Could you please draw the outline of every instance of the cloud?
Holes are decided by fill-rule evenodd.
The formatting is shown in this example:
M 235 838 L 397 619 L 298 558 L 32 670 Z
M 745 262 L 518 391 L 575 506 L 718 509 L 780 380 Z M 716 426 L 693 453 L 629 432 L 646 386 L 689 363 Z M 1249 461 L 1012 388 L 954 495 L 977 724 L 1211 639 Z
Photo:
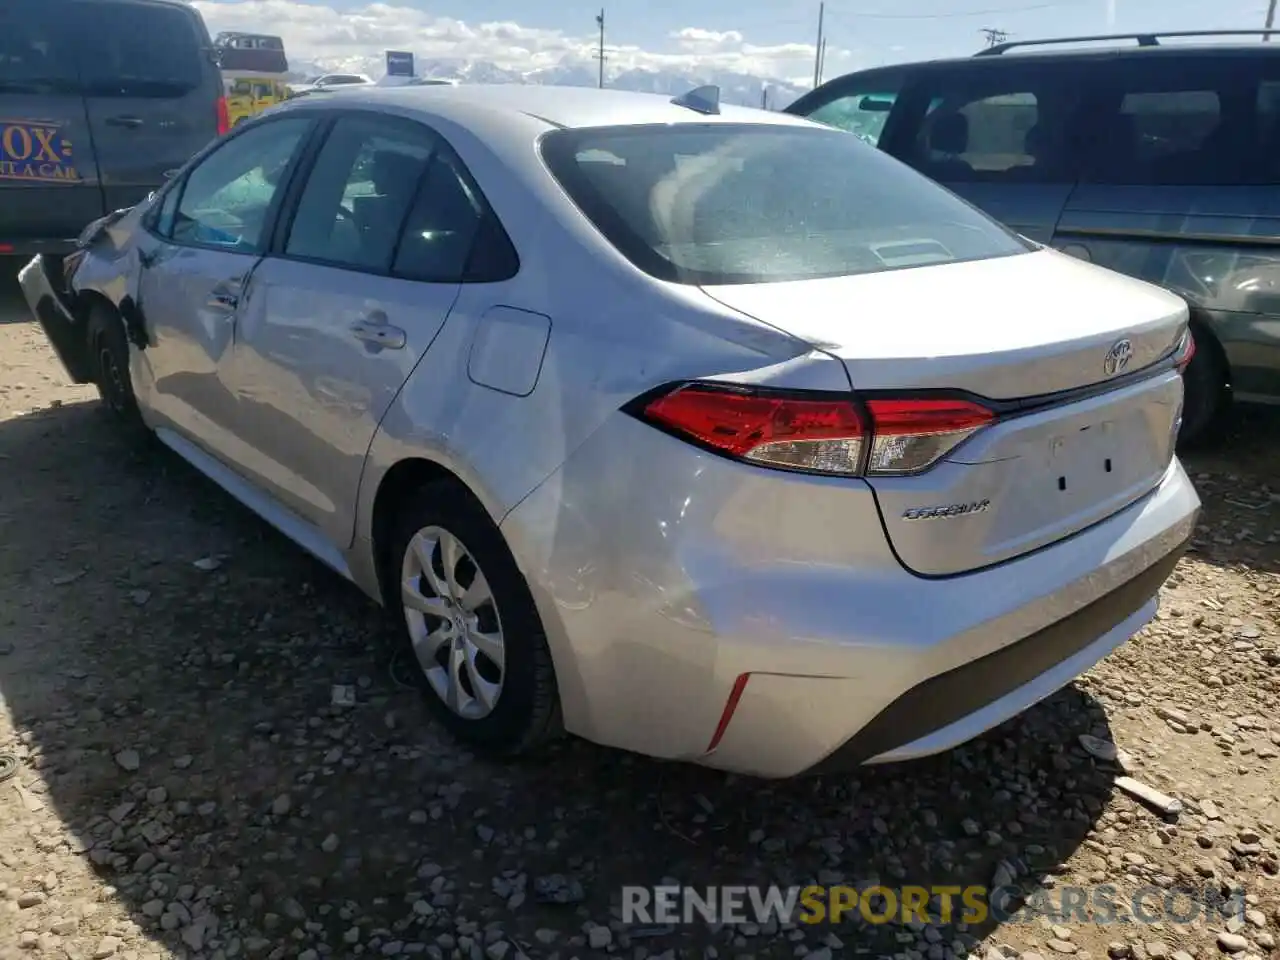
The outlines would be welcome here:
M 363 58 L 380 58 L 386 49 L 412 50 L 419 59 L 488 61 L 503 69 L 525 72 L 562 66 L 594 66 L 597 37 L 590 31 L 577 36 L 509 21 L 476 23 L 436 16 L 412 7 L 380 2 L 341 12 L 325 5 L 294 0 L 193 0 L 213 34 L 222 30 L 259 31 L 283 36 L 290 57 L 334 67 Z M 810 43 L 752 44 L 739 31 L 715 31 L 690 26 L 671 33 L 671 49 L 653 50 L 632 45 L 606 46 L 610 74 L 630 69 L 699 71 L 720 70 L 782 80 L 811 77 L 814 49 Z M 851 69 L 849 51 L 827 49 L 828 76 Z

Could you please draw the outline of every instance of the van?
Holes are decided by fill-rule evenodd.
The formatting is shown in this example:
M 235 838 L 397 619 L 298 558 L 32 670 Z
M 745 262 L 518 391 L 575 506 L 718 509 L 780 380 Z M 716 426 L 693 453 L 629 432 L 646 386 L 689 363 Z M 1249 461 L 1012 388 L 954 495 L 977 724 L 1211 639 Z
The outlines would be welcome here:
M 1014 41 L 991 47 L 972 57 L 874 68 L 830 80 L 792 103 L 785 111 L 849 131 L 929 176 L 1030 240 L 1172 290 L 1190 304 L 1197 352 L 1187 372 L 1182 442 L 1217 434 L 1209 429 L 1229 400 L 1280 404 L 1280 45 L 1258 42 L 1268 31 L 1201 31 Z
M 1 0 L 0 5 L 0 254 L 67 253 L 82 229 L 106 213 L 138 203 L 228 126 L 221 80 L 207 30 L 197 10 L 180 0 Z

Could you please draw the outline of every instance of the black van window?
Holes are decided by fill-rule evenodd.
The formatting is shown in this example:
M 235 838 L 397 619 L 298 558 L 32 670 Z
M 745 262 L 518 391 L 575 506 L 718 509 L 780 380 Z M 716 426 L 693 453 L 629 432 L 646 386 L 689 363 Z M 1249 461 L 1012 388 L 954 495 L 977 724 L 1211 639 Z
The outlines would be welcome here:
M 887 74 L 878 71 L 872 74 L 851 76 L 832 91 L 833 96 L 818 106 L 806 108 L 804 114 L 808 119 L 852 133 L 873 146 L 878 144 L 901 87 L 903 74 L 896 72 Z
M 78 3 L 69 14 L 74 20 L 82 51 L 80 63 L 82 81 L 87 95 L 101 97 L 173 98 L 182 96 L 202 85 L 207 54 L 202 50 L 193 11 L 180 7 L 128 2 L 105 2 Z
M 75 53 L 69 47 L 55 17 L 51 15 L 49 5 L 32 0 L 6 0 L 0 3 L 0 93 L 77 93 L 78 87 Z
M 916 114 L 913 130 L 903 131 L 901 157 L 930 177 L 944 183 L 986 182 L 1009 183 L 1043 183 L 1075 180 L 1075 156 L 1066 133 L 1080 102 L 1080 83 L 1072 83 L 1064 71 L 1020 65 L 1016 68 L 922 72 L 910 95 Z
M 1108 73 L 1103 102 L 1088 133 L 1089 157 L 1082 179 L 1089 183 L 1124 185 L 1226 185 L 1277 183 L 1280 172 L 1277 84 L 1280 72 L 1261 58 L 1192 58 L 1141 70 L 1136 64 L 1118 65 Z

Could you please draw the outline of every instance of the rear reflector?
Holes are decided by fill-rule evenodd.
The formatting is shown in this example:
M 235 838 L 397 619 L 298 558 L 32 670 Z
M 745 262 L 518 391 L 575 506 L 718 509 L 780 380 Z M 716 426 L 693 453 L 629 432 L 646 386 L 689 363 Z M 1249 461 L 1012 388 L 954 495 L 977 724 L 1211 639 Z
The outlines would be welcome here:
M 963 399 L 875 398 L 864 403 L 853 397 L 758 390 L 705 383 L 682 384 L 649 401 L 640 413 L 641 418 L 682 438 L 737 459 L 766 466 L 817 473 L 845 475 L 902 475 L 925 471 L 979 429 L 995 420 L 991 410 Z
M 707 754 L 713 751 L 718 745 L 726 732 L 745 690 L 750 674 L 744 673 L 737 677 L 727 700 L 717 727 L 706 749 Z
M 12 253 L 14 249 L 13 245 L 9 244 L 0 244 L 0 253 L 6 253 L 4 254 Z

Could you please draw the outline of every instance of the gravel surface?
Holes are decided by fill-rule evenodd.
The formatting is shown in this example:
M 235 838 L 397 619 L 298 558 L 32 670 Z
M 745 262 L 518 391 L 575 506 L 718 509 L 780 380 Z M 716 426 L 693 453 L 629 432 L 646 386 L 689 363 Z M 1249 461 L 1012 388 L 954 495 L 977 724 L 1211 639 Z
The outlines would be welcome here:
M 17 756 L 17 771 L 0 785 L 0 957 L 121 958 L 534 957 L 896 957 L 902 960 L 1043 960 L 1058 952 L 1089 960 L 1186 960 L 1230 955 L 1254 960 L 1274 951 L 1279 923 L 1280 647 L 1277 632 L 1280 415 L 1249 414 L 1236 420 L 1228 443 L 1188 461 L 1207 507 L 1195 549 L 1170 578 L 1159 620 L 1074 686 L 965 749 L 921 763 L 817 780 L 765 784 L 569 742 L 541 763 L 502 768 L 472 758 L 441 737 L 389 658 L 385 620 L 370 604 L 169 454 L 132 452 L 103 427 L 90 389 L 70 386 L 12 289 L 0 289 L 0 752 Z M 616 913 L 622 884 L 857 883 L 1113 885 L 1121 902 L 1134 889 L 1186 885 L 1245 894 L 1238 910 L 1156 925 L 1039 918 L 997 925 L 623 926 Z M 1122 765 L 1136 781 L 1179 800 L 1181 812 L 1163 816 L 1116 785 Z M 354 687 L 354 705 L 332 706 L 334 685 Z

